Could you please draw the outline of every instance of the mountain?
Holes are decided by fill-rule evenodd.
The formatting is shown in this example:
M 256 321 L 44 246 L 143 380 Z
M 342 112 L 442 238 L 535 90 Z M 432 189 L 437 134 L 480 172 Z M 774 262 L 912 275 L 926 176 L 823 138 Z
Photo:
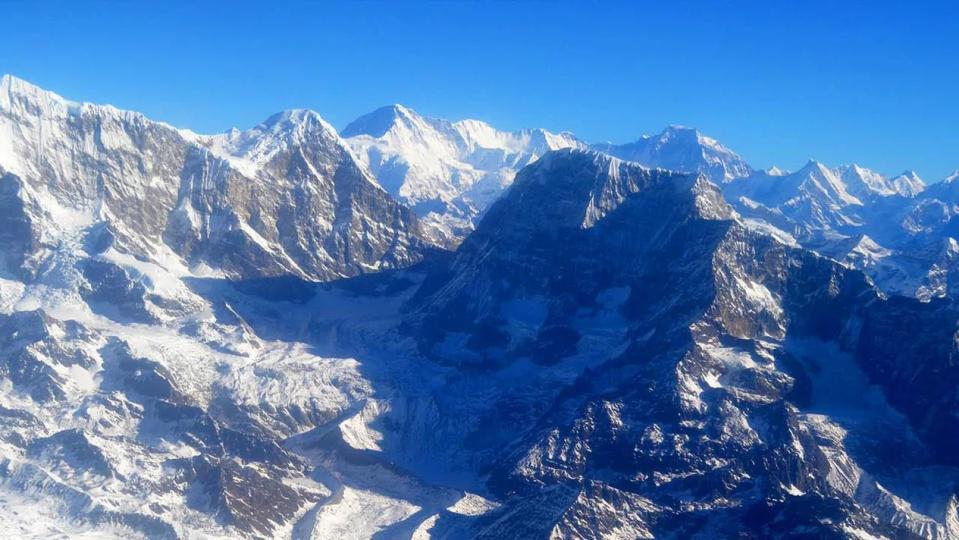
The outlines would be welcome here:
M 861 223 L 860 210 L 865 204 L 850 191 L 873 193 L 855 171 L 862 171 L 868 179 L 873 175 L 863 169 L 833 170 L 816 161 L 810 161 L 801 169 L 793 173 L 777 175 L 761 172 L 728 184 L 725 189 L 726 197 L 733 201 L 743 201 L 740 205 L 744 208 L 750 203 L 758 203 L 767 208 L 776 210 L 785 218 L 798 226 L 812 230 L 841 229 Z M 858 183 L 847 183 L 852 175 L 859 179 Z
M 387 397 L 341 428 L 338 444 L 428 478 L 456 478 L 498 504 L 475 517 L 439 514 L 429 525 L 429 533 L 449 538 L 582 537 L 818 537 L 953 537 L 957 532 L 957 464 L 950 432 L 956 428 L 956 396 L 948 389 L 959 376 L 952 358 L 957 313 L 950 304 L 883 298 L 860 272 L 748 228 L 707 179 L 650 169 L 591 152 L 561 150 L 548 154 L 525 169 L 454 254 L 412 275 L 386 280 L 402 290 L 398 346 L 410 360 L 393 364 Z M 320 315 L 309 321 L 313 327 L 343 326 Z M 891 345 L 901 338 L 915 344 L 902 348 Z M 320 291 L 315 306 L 330 302 Z
M 714 183 L 722 184 L 751 175 L 753 170 L 741 157 L 715 140 L 702 134 L 696 129 L 676 125 L 668 127 L 656 136 L 644 136 L 635 142 L 619 145 L 608 143 L 591 145 L 593 149 L 629 161 L 633 161 L 649 167 L 658 168 L 687 173 L 702 173 Z
M 437 241 L 446 245 L 455 245 L 472 230 L 483 213 L 511 183 L 517 171 L 548 151 L 565 148 L 589 148 L 648 166 L 684 172 L 702 172 L 714 182 L 723 183 L 752 174 L 752 169 L 742 158 L 718 142 L 690 128 L 671 126 L 655 137 L 645 136 L 636 142 L 620 145 L 610 143 L 587 145 L 569 133 L 554 134 L 539 128 L 506 133 L 477 120 L 451 121 L 423 117 L 400 104 L 379 109 L 354 121 L 341 132 L 357 154 L 369 167 L 384 188 L 397 198 L 415 208 Z
M 959 169 L 939 182 L 931 185 L 927 189 L 922 195 L 923 198 L 933 198 L 952 203 L 959 200 Z
M 252 129 L 205 137 L 108 107 L 74 103 L 15 79 L 4 78 L 0 100 L 0 522 L 9 537 L 186 538 L 919 538 L 941 540 L 959 537 L 959 371 L 956 350 L 959 311 L 952 297 L 958 249 L 950 228 L 952 204 L 927 193 L 857 196 L 851 179 L 818 163 L 796 173 L 767 172 L 767 187 L 752 176 L 717 185 L 706 176 L 652 168 L 580 147 L 553 149 L 467 123 L 454 130 L 497 164 L 519 169 L 509 189 L 472 218 L 476 227 L 451 251 L 433 249 L 415 213 L 384 190 L 352 146 L 311 111 L 283 111 Z M 895 296 L 874 285 L 885 272 L 918 275 L 903 257 L 938 265 L 921 298 Z M 352 137 L 389 138 L 400 110 L 365 119 Z M 878 180 L 857 171 L 866 187 Z
M 914 197 L 923 191 L 926 187 L 924 180 L 913 171 L 906 171 L 889 180 L 890 186 L 893 191 L 907 197 Z
M 907 197 L 913 197 L 922 191 L 925 185 L 921 178 L 913 171 L 907 171 L 893 178 L 887 178 L 876 172 L 854 164 L 839 167 L 837 171 L 850 193 L 861 199 L 867 199 L 873 197 L 884 197 L 896 194 Z
M 923 299 L 952 294 L 955 288 L 948 284 L 956 279 L 951 273 L 956 266 L 953 245 L 959 229 L 951 224 L 953 213 L 949 204 L 942 201 L 950 199 L 946 183 L 928 186 L 914 173 L 908 171 L 891 179 L 856 164 L 832 168 L 811 160 L 797 172 L 763 171 L 725 185 L 723 194 L 754 227 L 777 230 L 781 236 L 791 238 L 807 248 L 863 271 L 884 291 Z
M 84 243 L 93 255 L 112 250 L 130 256 L 243 277 L 291 274 L 313 279 L 330 279 L 415 262 L 424 246 L 416 216 L 383 192 L 336 132 L 313 111 L 287 111 L 250 130 L 212 137 L 200 136 L 112 107 L 71 102 L 8 75 L 0 83 L 0 168 L 6 188 L 5 204 L 21 216 L 19 226 L 29 230 L 34 250 L 12 254 L 13 272 L 36 274 L 45 254 L 71 243 Z
M 414 213 L 384 192 L 336 132 L 313 111 L 283 111 L 250 130 L 205 137 L 108 106 L 73 102 L 7 75 L 0 80 L 0 209 L 0 379 L 5 389 L 0 404 L 0 520 L 9 536 L 85 535 L 148 538 L 289 536 L 294 523 L 330 490 L 313 479 L 314 465 L 279 445 L 290 434 L 330 420 L 368 391 L 353 363 L 319 356 L 300 344 L 261 340 L 225 299 L 202 296 L 205 280 L 247 282 L 268 279 L 329 280 L 413 264 L 431 249 Z
M 452 122 L 424 117 L 401 105 L 393 105 L 376 110 L 354 121 L 341 132 L 358 157 L 368 166 L 383 187 L 392 195 L 415 209 L 436 241 L 448 245 L 454 245 L 473 228 L 474 222 L 511 182 L 516 172 L 548 151 L 560 148 L 586 146 L 568 133 L 555 134 L 541 129 L 532 129 L 510 132 L 497 130 L 485 123 L 475 120 Z

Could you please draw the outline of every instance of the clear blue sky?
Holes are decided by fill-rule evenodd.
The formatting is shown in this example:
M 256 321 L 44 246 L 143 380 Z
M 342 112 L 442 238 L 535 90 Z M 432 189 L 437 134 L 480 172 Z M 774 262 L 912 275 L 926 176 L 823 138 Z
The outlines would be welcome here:
M 955 3 L 812 2 L 444 3 L 307 3 L 278 6 L 221 2 L 153 3 L 15 2 L 0 0 L 0 72 L 11 73 L 74 99 L 109 103 L 204 133 L 254 125 L 277 110 L 297 107 L 314 108 L 340 129 L 357 116 L 387 103 L 403 103 L 427 115 L 451 118 L 477 117 L 501 128 L 539 127 L 572 131 L 586 140 L 628 141 L 673 123 L 695 126 L 739 152 L 756 167 L 798 168 L 811 156 L 832 165 L 855 161 L 889 174 L 911 167 L 933 182 L 959 166 L 959 9 Z

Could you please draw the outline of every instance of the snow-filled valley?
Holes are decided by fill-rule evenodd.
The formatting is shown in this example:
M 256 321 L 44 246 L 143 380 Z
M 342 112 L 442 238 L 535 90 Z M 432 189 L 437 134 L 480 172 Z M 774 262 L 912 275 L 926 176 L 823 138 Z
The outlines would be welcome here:
M 482 122 L 429 119 L 399 105 L 374 111 L 338 133 L 314 111 L 280 112 L 253 128 L 208 137 L 111 107 L 73 102 L 7 75 L 0 86 L 0 527 L 12 538 L 721 538 L 959 538 L 959 364 L 956 360 L 959 192 L 956 175 L 928 186 L 912 172 L 890 178 L 856 165 L 832 167 L 812 161 L 798 171 L 756 170 L 723 144 L 692 129 L 675 126 L 629 144 L 594 144 L 544 130 L 500 131 Z

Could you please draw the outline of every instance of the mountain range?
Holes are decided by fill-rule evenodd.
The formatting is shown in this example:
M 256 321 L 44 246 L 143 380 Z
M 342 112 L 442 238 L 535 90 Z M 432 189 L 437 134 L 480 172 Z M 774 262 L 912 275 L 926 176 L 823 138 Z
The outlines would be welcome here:
M 73 102 L 7 75 L 0 82 L 0 476 L 0 525 L 12 537 L 277 538 L 959 538 L 959 364 L 956 360 L 959 174 L 927 186 L 914 172 L 888 177 L 854 164 L 834 168 L 812 161 L 795 172 L 755 169 L 733 151 L 693 129 L 676 126 L 627 144 L 593 143 L 539 129 L 503 132 L 482 122 L 430 119 L 398 104 L 373 111 L 338 132 L 311 110 L 286 110 L 247 130 L 204 136 L 108 106 Z

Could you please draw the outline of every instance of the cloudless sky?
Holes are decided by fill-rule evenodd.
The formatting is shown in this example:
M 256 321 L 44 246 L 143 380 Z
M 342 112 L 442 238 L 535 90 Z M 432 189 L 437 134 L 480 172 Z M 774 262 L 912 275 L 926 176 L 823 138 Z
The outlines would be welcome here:
M 535 127 L 572 131 L 585 140 L 625 142 L 675 123 L 694 126 L 743 155 L 755 167 L 779 166 L 794 170 L 813 157 L 832 165 L 857 162 L 891 175 L 911 168 L 933 182 L 959 167 L 959 3 L 829 1 L 709 2 L 352 2 L 348 3 L 138 2 L 0 2 L 0 73 L 10 73 L 73 99 L 111 104 L 204 133 L 249 127 L 284 108 L 313 108 L 340 129 L 356 117 L 385 104 L 402 103 L 426 115 L 453 119 L 478 118 L 504 129 Z

